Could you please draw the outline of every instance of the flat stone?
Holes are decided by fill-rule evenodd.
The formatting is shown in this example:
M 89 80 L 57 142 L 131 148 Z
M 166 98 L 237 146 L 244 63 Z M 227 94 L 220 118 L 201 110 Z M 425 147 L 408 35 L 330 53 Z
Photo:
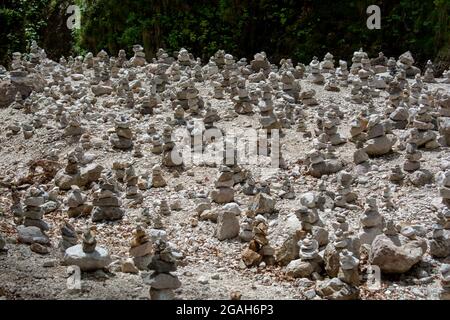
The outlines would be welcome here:
M 104 268 L 109 265 L 112 261 L 107 250 L 101 247 L 97 246 L 95 251 L 91 253 L 85 253 L 82 249 L 82 245 L 80 244 L 69 248 L 65 252 L 65 254 L 63 259 L 63 263 L 68 266 L 72 265 L 76 265 L 83 271 L 95 271 Z

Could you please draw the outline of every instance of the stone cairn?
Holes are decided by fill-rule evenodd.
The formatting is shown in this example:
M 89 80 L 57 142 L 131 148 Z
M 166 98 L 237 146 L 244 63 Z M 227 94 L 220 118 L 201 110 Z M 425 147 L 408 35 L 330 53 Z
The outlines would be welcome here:
M 87 203 L 87 197 L 81 190 L 77 185 L 73 185 L 68 193 L 67 199 L 66 200 L 66 204 L 68 208 L 67 213 L 69 218 L 72 218 L 90 214 L 92 208 L 92 204 Z
M 432 239 L 429 242 L 430 251 L 430 255 L 436 258 L 446 258 L 450 256 L 450 209 L 446 207 L 437 213 L 434 226 L 433 227 Z
M 268 229 L 268 225 L 264 217 L 258 215 L 253 222 L 253 227 L 252 231 L 253 235 L 253 238 L 250 242 L 248 247 L 242 253 L 242 259 L 246 266 L 249 267 L 261 265 L 262 261 L 266 265 L 272 265 L 274 262 L 274 255 L 275 251 L 269 244 L 267 237 Z
M 104 175 L 100 178 L 99 183 L 99 190 L 95 191 L 93 195 L 94 198 L 93 203 L 94 208 L 93 209 L 91 218 L 93 222 L 96 222 L 104 220 L 117 220 L 122 218 L 124 214 L 124 211 L 121 207 L 122 203 L 120 199 L 120 195 L 118 189 L 117 181 L 113 178 L 111 173 L 107 174 L 109 175 Z
M 44 232 L 50 230 L 48 225 L 43 219 L 44 211 L 42 207 L 46 201 L 45 195 L 44 191 L 37 187 L 34 186 L 29 189 L 24 201 L 25 206 L 23 214 L 24 214 L 24 225 L 27 227 L 36 227 L 40 229 Z
M 6 241 L 0 232 L 0 253 L 7 251 L 6 245 Z
M 435 126 L 435 120 L 432 114 L 432 109 L 430 105 L 429 99 L 427 95 L 422 95 L 420 99 L 420 104 L 417 110 L 417 114 L 413 117 L 412 126 L 410 130 L 410 138 L 411 142 L 415 142 L 419 148 L 423 147 L 426 149 L 431 150 L 435 149 L 439 147 L 439 143 L 437 141 L 437 135 L 434 130 Z
M 323 268 L 323 260 L 319 253 L 319 246 L 317 241 L 309 234 L 307 237 L 303 239 L 298 241 L 299 251 L 299 259 L 291 261 L 286 267 L 287 275 L 297 278 L 309 278 L 313 276 L 315 278 L 320 278 L 320 274 Z
M 164 239 L 160 238 L 154 242 L 154 254 L 148 267 L 149 269 L 154 271 L 151 275 L 147 283 L 150 284 L 150 299 L 155 300 L 173 300 L 175 296 L 173 291 L 181 286 L 181 283 L 176 275 L 172 274 L 177 268 L 176 258 L 172 250 Z
M 302 91 L 300 95 L 300 99 L 304 106 L 314 106 L 319 104 L 316 98 L 315 97 L 316 92 L 314 89 L 310 89 L 308 90 Z
M 110 141 L 114 148 L 125 150 L 132 148 L 133 144 L 132 137 L 133 139 L 133 134 L 130 128 L 130 124 L 127 118 L 122 116 L 115 119 L 115 133 L 110 136 Z
M 166 186 L 167 184 L 162 174 L 162 170 L 160 166 L 159 165 L 155 165 L 152 169 L 152 187 L 155 188 L 162 188 Z
M 74 226 L 67 222 L 64 222 L 64 224 L 61 228 L 60 230 L 61 234 L 61 238 L 62 238 L 59 244 L 60 249 L 64 252 L 69 248 L 78 244 L 78 236 Z
M 334 56 L 330 53 L 329 52 L 324 56 L 324 60 L 320 63 L 320 66 L 322 73 L 327 73 L 334 74 L 335 70 L 334 65 Z
M 346 142 L 346 139 L 340 136 L 338 132 L 339 118 L 335 113 L 329 111 L 325 113 L 325 118 L 317 118 L 316 121 L 319 127 L 317 132 L 318 136 L 318 140 L 322 143 L 327 144 L 325 143 L 330 143 L 334 146 L 342 144 Z
M 125 180 L 126 188 L 125 195 L 127 199 L 131 199 L 131 204 L 134 205 L 139 204 L 143 202 L 143 195 L 139 192 L 138 183 L 139 178 L 135 171 L 134 167 L 131 163 L 126 169 L 125 171 L 125 175 L 124 180 Z
M 436 81 L 434 75 L 433 65 L 431 61 L 432 60 L 428 60 L 426 66 L 425 73 L 424 71 L 423 81 L 427 83 L 436 83 Z
M 133 48 L 134 56 L 130 61 L 131 65 L 135 67 L 141 67 L 145 65 L 146 63 L 144 48 L 140 45 L 134 45 Z
M 384 221 L 383 216 L 379 213 L 376 198 L 372 197 L 368 197 L 366 200 L 366 203 L 364 211 L 360 219 L 360 222 L 362 229 L 359 234 L 361 244 L 371 245 L 375 237 L 383 233 Z
M 234 182 L 233 175 L 234 175 L 233 171 L 230 167 L 225 165 L 221 165 L 219 171 L 215 184 L 215 189 L 211 191 L 211 197 L 212 201 L 220 204 L 229 203 L 234 201 L 234 188 L 233 190 Z
M 182 106 L 184 110 L 188 110 L 192 114 L 199 114 L 201 109 L 202 109 L 204 104 L 203 100 L 199 96 L 199 91 L 195 86 L 194 79 L 188 79 L 187 77 L 183 76 L 181 80 L 178 82 L 176 94 L 176 100 L 174 100 L 173 105 L 175 108 L 178 104 Z
M 235 104 L 234 107 L 235 112 L 239 114 L 249 114 L 253 112 L 253 105 L 250 100 L 248 91 L 246 87 L 246 82 L 245 78 L 241 77 L 238 77 L 237 86 L 238 95 L 237 96 L 233 98 Z
M 403 170 L 408 172 L 412 172 L 420 169 L 420 160 L 422 157 L 422 155 L 420 151 L 418 151 L 417 145 L 414 143 L 409 142 L 406 147 L 405 161 L 403 165 Z
M 172 141 L 172 128 L 169 126 L 165 126 L 163 130 L 163 144 L 162 148 L 163 150 L 162 160 L 162 164 L 167 167 L 175 167 L 183 165 L 183 161 L 181 153 L 177 149 L 174 141 Z
M 341 91 L 340 90 L 338 82 L 334 73 L 331 73 L 331 74 L 328 78 L 325 83 L 324 89 L 328 91 L 337 92 Z
M 91 272 L 102 269 L 108 266 L 112 261 L 107 250 L 103 247 L 97 246 L 97 241 L 94 234 L 88 226 L 84 231 L 82 237 L 82 243 L 68 248 L 65 252 L 63 260 L 64 265 L 70 266 L 75 265 L 79 267 L 83 271 L 87 272 Z
M 449 208 L 450 208 L 450 170 L 445 170 L 447 171 L 441 172 L 439 173 L 437 178 L 436 181 L 440 188 L 439 187 L 440 194 L 443 200 L 442 203 Z
M 313 238 L 317 241 L 320 247 L 327 245 L 329 241 L 328 231 L 324 226 L 323 222 L 320 217 L 318 212 L 317 203 L 317 197 L 315 193 L 310 192 L 302 195 L 300 199 L 301 207 L 294 212 L 301 224 L 301 230 L 307 234 L 311 234 Z
M 185 125 L 186 123 L 185 116 L 185 112 L 182 106 L 180 105 L 178 105 L 174 110 L 174 124 L 177 125 Z
M 352 63 L 350 70 L 351 74 L 356 75 L 357 75 L 359 71 L 362 67 L 362 59 L 366 59 L 368 58 L 367 53 L 364 52 L 362 48 L 358 51 L 353 52 Z
M 348 80 L 349 74 L 347 62 L 343 60 L 339 60 L 339 66 L 336 70 L 336 76 L 338 81 L 341 86 L 346 87 L 348 86 Z
M 324 84 L 325 80 L 325 79 L 321 72 L 320 67 L 320 63 L 317 57 L 315 56 L 309 65 L 310 69 L 310 74 L 311 72 L 309 79 L 313 84 L 322 85 Z
M 148 267 L 152 259 L 153 249 L 153 245 L 150 239 L 145 230 L 142 226 L 137 226 L 133 233 L 133 240 L 131 241 L 129 253 L 133 260 L 134 265 L 140 270 L 148 270 Z
M 441 277 L 440 281 L 441 287 L 441 289 L 439 293 L 439 298 L 442 300 L 450 300 L 450 265 L 448 264 L 443 264 L 440 269 Z
M 260 121 L 261 127 L 269 132 L 273 129 L 280 129 L 281 126 L 276 116 L 273 111 L 272 89 L 268 83 L 261 83 L 263 94 L 262 100 L 258 104 L 259 109 L 261 114 Z

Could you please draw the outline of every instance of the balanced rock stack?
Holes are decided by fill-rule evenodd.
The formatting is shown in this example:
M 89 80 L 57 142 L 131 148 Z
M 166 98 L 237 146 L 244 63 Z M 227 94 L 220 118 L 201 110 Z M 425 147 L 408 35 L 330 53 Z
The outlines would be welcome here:
M 169 126 L 165 126 L 163 130 L 163 155 L 162 164 L 168 167 L 175 167 L 183 165 L 183 159 L 180 151 L 176 148 L 175 143 L 172 139 L 172 128 Z
M 348 78 L 349 74 L 347 62 L 343 60 L 339 60 L 339 66 L 336 70 L 336 76 L 338 80 L 340 85 L 346 87 L 348 86 Z
M 132 148 L 133 144 L 132 137 L 133 139 L 133 134 L 130 128 L 130 124 L 127 118 L 123 116 L 121 116 L 115 119 L 115 133 L 111 135 L 110 139 L 111 143 L 115 148 L 125 150 Z
M 319 134 L 318 140 L 322 143 L 330 143 L 334 146 L 342 144 L 346 142 L 346 139 L 341 137 L 338 131 L 339 119 L 335 113 L 329 111 L 325 113 L 325 117 L 319 121 L 321 128 L 319 128 Z
M 337 277 L 339 272 L 340 266 L 340 253 L 344 250 L 349 250 L 355 254 L 359 254 L 360 246 L 360 242 L 358 237 L 353 235 L 350 231 L 338 227 L 334 234 L 334 240 L 329 243 L 326 247 L 324 253 L 324 258 L 325 270 L 330 277 Z M 339 223 L 340 226 L 345 225 L 345 223 Z
M 443 264 L 440 269 L 441 277 L 441 284 L 440 299 L 443 300 L 450 300 L 450 265 L 448 264 Z
M 95 222 L 106 220 L 116 220 L 121 219 L 124 214 L 124 211 L 121 207 L 122 203 L 119 197 L 120 197 L 116 180 L 112 177 L 112 173 L 104 176 L 99 180 L 99 190 L 95 191 L 93 195 L 94 199 L 93 202 L 92 221 Z
M 0 232 L 0 253 L 5 251 L 7 250 L 6 247 L 6 241 Z
M 298 103 L 299 99 L 299 94 L 301 90 L 301 86 L 299 81 L 296 80 L 294 74 L 290 71 L 285 71 L 281 72 L 281 79 L 280 77 L 282 91 L 289 97 L 293 100 L 287 100 L 293 103 Z
M 433 65 L 431 61 L 432 60 L 428 60 L 426 66 L 425 72 L 423 78 L 424 82 L 429 83 L 436 83 L 436 81 L 434 75 Z
M 405 161 L 403 166 L 403 170 L 410 172 L 412 172 L 420 169 L 420 160 L 422 156 L 421 152 L 418 149 L 416 144 L 414 143 L 408 143 L 406 147 Z
M 297 243 L 300 248 L 299 253 L 299 259 L 291 261 L 286 267 L 286 275 L 296 278 L 309 278 L 314 274 L 318 275 L 322 272 L 323 266 L 323 260 L 319 253 L 319 246 L 317 241 L 313 239 L 311 235 L 308 235 L 307 237 Z
M 145 283 L 150 284 L 150 299 L 155 300 L 173 300 L 175 296 L 173 291 L 181 286 L 181 283 L 176 275 L 172 274 L 177 269 L 176 258 L 172 250 L 164 239 L 160 238 L 155 241 L 154 248 L 154 254 L 149 265 L 149 269 L 154 271 Z
M 318 105 L 318 102 L 315 96 L 316 93 L 314 89 L 310 89 L 301 92 L 300 97 L 301 102 L 306 106 L 313 106 Z
M 351 66 L 350 71 L 353 75 L 357 75 L 359 71 L 362 67 L 362 59 L 366 59 L 368 58 L 367 53 L 364 52 L 362 48 L 360 48 L 360 50 L 353 53 L 352 61 L 352 65 Z
M 376 198 L 370 197 L 366 199 L 365 209 L 360 219 L 360 223 L 362 228 L 359 234 L 361 244 L 366 244 L 370 245 L 373 241 L 377 235 L 383 234 L 384 221 L 383 216 L 379 213 Z
M 143 227 L 138 226 L 135 230 L 133 234 L 133 239 L 130 245 L 129 253 L 133 260 L 134 265 L 140 270 L 148 270 L 148 267 L 152 259 L 153 250 L 153 246 L 148 235 Z
M 327 156 L 319 150 L 315 149 L 316 150 L 312 150 L 307 154 L 306 163 L 308 166 L 308 174 L 314 177 L 319 178 L 325 175 L 329 175 L 338 172 L 343 169 L 343 164 L 341 160 L 334 157 L 327 158 Z
M 221 165 L 219 171 L 215 185 L 215 189 L 211 191 L 211 197 L 214 202 L 221 204 L 229 203 L 234 201 L 234 191 L 233 187 L 235 183 L 233 178 L 234 174 L 233 170 L 228 166 L 224 165 Z
M 235 104 L 234 107 L 235 112 L 239 114 L 248 114 L 253 112 L 253 105 L 250 100 L 248 91 L 246 87 L 246 82 L 245 78 L 241 77 L 239 77 L 237 82 L 237 86 L 238 96 L 234 97 L 233 99 Z
M 264 217 L 258 215 L 255 219 L 253 223 L 253 238 L 250 242 L 248 247 L 242 253 L 242 259 L 247 267 L 256 266 L 260 265 L 262 261 L 266 265 L 270 265 L 274 263 L 274 255 L 275 251 L 269 244 L 267 237 L 268 229 L 268 225 Z
M 46 196 L 44 191 L 34 186 L 29 188 L 28 192 L 24 201 L 25 206 L 24 213 L 24 225 L 27 227 L 36 227 L 40 229 L 44 232 L 49 230 L 49 226 L 46 222 L 42 220 L 44 213 L 44 211 L 42 207 L 46 201 Z
M 162 171 L 160 166 L 159 165 L 155 165 L 152 169 L 152 187 L 155 188 L 162 188 L 166 186 L 167 184 L 162 174 Z
M 270 132 L 273 129 L 280 129 L 281 126 L 276 116 L 273 111 L 272 89 L 268 83 L 262 83 L 263 96 L 262 100 L 258 104 L 260 111 L 260 121 L 262 129 L 266 129 Z
M 68 208 L 67 213 L 69 218 L 78 217 L 82 215 L 86 215 L 90 213 L 92 209 L 92 204 L 86 203 L 87 199 L 86 195 L 82 193 L 81 189 L 77 185 L 73 185 L 68 193 L 68 198 L 67 196 L 66 204 Z
M 322 85 L 324 84 L 325 79 L 321 72 L 320 67 L 320 63 L 317 57 L 315 55 L 309 65 L 311 74 L 310 75 L 309 79 L 313 84 Z
M 200 113 L 200 109 L 203 108 L 204 103 L 202 99 L 198 96 L 200 91 L 195 87 L 194 79 L 189 79 L 186 77 L 184 75 L 178 83 L 176 94 L 176 98 L 177 98 L 174 102 L 175 106 L 180 104 L 185 110 L 189 110 L 190 114 L 196 114 Z
M 139 192 L 138 183 L 139 178 L 135 171 L 134 167 L 131 163 L 125 171 L 125 175 L 124 179 L 126 186 L 126 197 L 127 199 L 131 199 L 133 205 L 137 204 L 142 203 L 143 199 L 143 195 Z
M 408 51 L 399 56 L 399 58 L 397 62 L 397 67 L 405 71 L 407 77 L 413 77 L 417 75 L 418 73 L 420 76 L 420 69 L 416 67 L 413 66 L 414 62 L 414 58 L 412 56 L 411 52 Z
M 67 222 L 64 222 L 64 224 L 61 228 L 60 230 L 61 234 L 61 238 L 62 238 L 59 244 L 60 249 L 64 252 L 69 248 L 78 244 L 78 236 L 74 226 Z
M 320 218 L 317 207 L 317 198 L 315 194 L 311 192 L 302 195 L 300 200 L 302 206 L 294 212 L 301 224 L 301 230 L 308 234 L 311 234 L 313 238 L 317 241 L 320 247 L 327 245 L 329 241 L 329 236 L 328 232 Z
M 254 55 L 254 60 L 250 61 L 250 63 L 251 67 L 254 72 L 260 72 L 262 71 L 267 77 L 270 72 L 270 63 L 268 60 L 265 52 L 261 52 Z
M 381 156 L 390 152 L 392 148 L 396 141 L 396 137 L 392 135 L 386 135 L 387 127 L 386 121 L 382 123 L 380 116 L 374 114 L 369 117 L 367 125 L 367 139 L 365 143 L 365 152 L 370 156 Z
M 410 129 L 410 139 L 417 144 L 418 148 L 423 147 L 426 149 L 431 150 L 435 149 L 439 147 L 439 143 L 437 141 L 437 135 L 434 130 L 436 121 L 431 113 L 432 109 L 430 105 L 429 97 L 426 95 L 421 95 L 419 102 L 420 104 L 414 117 L 412 123 L 412 129 Z
M 141 45 L 134 45 L 133 48 L 134 56 L 130 61 L 131 65 L 135 67 L 141 67 L 145 65 L 146 63 L 144 49 Z
M 324 89 L 328 91 L 339 92 L 340 90 L 338 82 L 334 73 L 332 73 L 328 78 L 325 83 Z
M 439 186 L 440 195 L 441 195 L 443 204 L 450 208 L 450 170 L 446 170 L 446 171 L 438 173 L 436 181 Z
M 90 272 L 102 269 L 109 265 L 112 261 L 107 250 L 103 247 L 97 246 L 97 241 L 90 228 L 86 228 L 83 233 L 82 238 L 82 243 L 68 248 L 65 252 L 63 260 L 64 265 L 70 266 L 75 265 L 79 267 L 83 271 Z
M 334 65 L 334 56 L 330 53 L 329 52 L 324 56 L 324 60 L 320 63 L 320 68 L 321 66 L 322 73 L 329 73 L 334 74 L 335 70 Z
M 432 238 L 429 243 L 430 249 L 429 251 L 431 256 L 438 258 L 446 258 L 450 256 L 450 208 L 444 207 L 437 215 L 435 224 L 433 225 L 433 229 Z

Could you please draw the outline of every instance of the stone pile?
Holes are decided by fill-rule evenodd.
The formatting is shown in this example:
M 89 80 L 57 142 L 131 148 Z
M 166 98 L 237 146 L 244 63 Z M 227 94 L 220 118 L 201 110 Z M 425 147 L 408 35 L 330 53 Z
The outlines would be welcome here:
M 115 126 L 115 133 L 111 134 L 110 141 L 112 146 L 118 149 L 127 150 L 133 148 L 133 134 L 130 128 L 130 124 L 127 118 L 123 116 L 116 118 L 114 122 Z
M 164 126 L 162 138 L 163 142 L 162 148 L 163 150 L 162 160 L 162 164 L 167 167 L 175 167 L 183 165 L 183 161 L 181 153 L 176 147 L 175 143 L 172 139 L 172 128 L 169 126 Z M 154 149 L 157 144 L 153 139 Z
M 403 170 L 408 172 L 412 172 L 417 170 L 420 169 L 420 160 L 422 157 L 422 155 L 420 151 L 418 151 L 417 145 L 414 143 L 408 143 L 406 147 L 405 161 L 403 165 Z
M 423 77 L 423 81 L 427 83 L 436 83 L 436 81 L 434 75 L 433 65 L 431 61 L 432 60 L 428 60 L 425 69 L 426 67 L 425 72 Z
M 153 245 L 150 239 L 145 230 L 142 226 L 137 226 L 133 233 L 133 239 L 131 242 L 130 247 L 129 254 L 132 258 L 134 266 L 140 270 L 148 270 L 149 265 L 152 260 L 153 249 Z
M 124 211 L 121 207 L 122 203 L 118 189 L 117 181 L 113 178 L 110 172 L 108 175 L 104 175 L 100 178 L 98 186 L 100 188 L 94 192 L 93 197 L 93 207 L 92 214 L 91 218 L 93 222 L 97 222 L 105 220 L 117 220 L 122 218 L 124 214 Z
M 239 77 L 237 83 L 237 88 L 238 94 L 237 96 L 233 98 L 234 102 L 234 109 L 236 113 L 241 114 L 249 114 L 253 112 L 253 105 L 249 97 L 249 95 L 248 91 L 246 87 L 246 83 L 245 78 L 241 77 Z
M 320 62 L 319 62 L 317 57 L 313 57 L 313 60 L 309 63 L 310 71 L 311 75 L 310 73 L 309 79 L 313 84 L 322 85 L 324 84 L 325 79 L 321 72 L 320 66 Z
M 225 165 L 221 165 L 219 171 L 216 181 L 214 185 L 215 189 L 211 191 L 211 199 L 215 202 L 221 204 L 229 203 L 234 201 L 234 191 L 233 187 L 235 183 L 233 178 L 234 174 L 232 169 L 228 166 Z
M 67 222 L 64 222 L 64 225 L 60 228 L 61 236 L 61 240 L 59 244 L 60 249 L 64 252 L 69 248 L 74 246 L 78 244 L 78 236 L 74 226 Z
M 286 275 L 296 278 L 309 278 L 313 276 L 316 278 L 318 278 L 323 269 L 323 260 L 319 253 L 319 246 L 317 241 L 313 239 L 311 235 L 309 235 L 304 239 L 299 241 L 298 245 L 300 249 L 299 252 L 299 259 L 291 261 L 286 267 Z
M 263 263 L 266 265 L 272 265 L 274 262 L 274 256 L 275 250 L 270 246 L 267 238 L 268 230 L 268 226 L 267 222 L 264 217 L 258 215 L 253 222 L 253 238 L 250 242 L 248 248 L 244 249 L 241 255 L 243 261 L 247 267 L 257 266 Z
M 383 217 L 378 210 L 377 201 L 375 197 L 369 197 L 366 199 L 364 211 L 360 219 L 361 229 L 359 236 L 361 244 L 366 244 L 370 245 L 372 243 L 376 236 L 382 234 L 384 225 L 384 221 Z
M 49 225 L 42 219 L 44 215 L 44 211 L 43 206 L 48 196 L 44 191 L 37 187 L 34 186 L 29 189 L 24 201 L 25 208 L 23 213 L 24 217 L 24 222 L 23 222 L 26 227 L 36 227 L 40 229 L 44 232 L 49 230 Z
M 145 282 L 150 285 L 150 299 L 155 300 L 173 300 L 175 297 L 174 290 L 179 288 L 182 285 L 177 276 L 171 273 L 177 270 L 177 262 L 173 250 L 164 238 L 158 238 L 154 244 L 154 253 L 148 268 L 154 271 Z
M 408 78 L 409 77 L 413 77 L 420 73 L 420 69 L 416 67 L 413 66 L 414 62 L 411 52 L 408 51 L 399 56 L 399 58 L 397 62 L 397 67 L 402 70 L 404 70 Z
M 262 87 L 263 95 L 262 100 L 258 103 L 258 107 L 260 111 L 260 120 L 261 128 L 267 130 L 269 132 L 273 129 L 280 129 L 281 126 L 276 116 L 273 111 L 272 89 L 269 84 L 263 82 Z
M 64 265 L 70 266 L 74 265 L 79 267 L 81 271 L 87 272 L 91 272 L 99 270 L 104 268 L 108 266 L 112 261 L 107 250 L 103 247 L 97 246 L 97 242 L 95 236 L 90 229 L 91 228 L 86 228 L 83 233 L 82 238 L 82 244 L 75 245 L 66 249 L 63 260 Z
M 133 48 L 134 56 L 130 61 L 131 65 L 135 67 L 141 67 L 145 65 L 146 63 L 144 48 L 140 45 L 134 45 Z
M 334 74 L 335 70 L 334 65 L 334 56 L 330 53 L 329 52 L 324 56 L 324 60 L 320 63 L 320 66 L 322 73 L 329 73 Z
M 68 217 L 71 218 L 77 217 L 85 215 L 89 215 L 92 210 L 92 204 L 87 202 L 87 197 L 81 190 L 77 185 L 73 185 L 67 195 L 66 204 L 68 208 L 67 213 Z

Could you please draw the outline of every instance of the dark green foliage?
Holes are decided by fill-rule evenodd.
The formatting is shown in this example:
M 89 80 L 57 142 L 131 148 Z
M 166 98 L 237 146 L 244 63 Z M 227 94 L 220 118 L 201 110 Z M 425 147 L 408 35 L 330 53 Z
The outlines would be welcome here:
M 251 58 L 257 51 L 265 51 L 274 63 L 285 57 L 290 57 L 297 61 L 309 62 L 314 54 L 322 58 L 328 50 L 338 58 L 349 60 L 353 52 L 362 47 L 373 57 L 381 50 L 388 56 L 396 56 L 410 49 L 417 61 L 423 65 L 427 59 L 433 59 L 440 64 L 440 69 L 447 67 L 450 61 L 450 39 L 449 22 L 450 0 L 244 0 L 75 0 L 82 9 L 81 29 L 74 34 L 75 44 L 71 43 L 71 32 L 64 28 L 66 16 L 64 10 L 70 3 L 63 1 L 36 0 L 28 1 L 2 1 L 3 7 L 0 11 L 1 23 L 5 25 L 0 33 L 0 60 L 15 50 L 22 50 L 30 39 L 44 40 L 44 46 L 53 56 L 71 53 L 71 47 L 80 54 L 87 51 L 98 52 L 101 48 L 115 55 L 122 47 L 131 55 L 132 44 L 143 44 L 148 58 L 152 58 L 159 46 L 171 51 L 184 47 L 205 61 L 218 49 L 224 49 L 236 56 Z M 366 8 L 373 3 L 381 7 L 381 30 L 369 30 L 366 26 L 367 15 Z M 58 50 L 53 42 L 62 47 Z

